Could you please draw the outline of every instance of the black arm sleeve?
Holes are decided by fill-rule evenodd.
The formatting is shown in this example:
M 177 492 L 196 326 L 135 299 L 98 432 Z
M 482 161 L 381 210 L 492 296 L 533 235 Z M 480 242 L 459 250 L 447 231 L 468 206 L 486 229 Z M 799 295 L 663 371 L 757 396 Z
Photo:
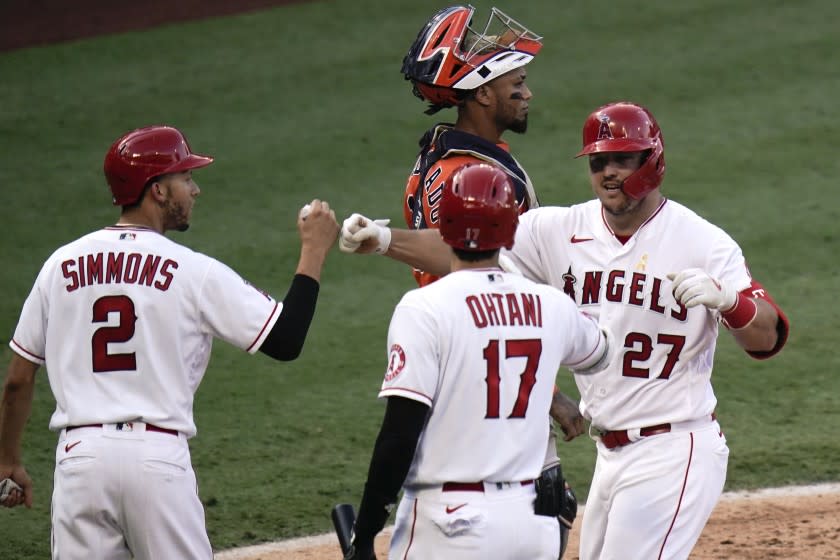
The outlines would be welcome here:
M 305 341 L 311 321 L 314 315 L 319 289 L 319 282 L 308 276 L 301 274 L 296 274 L 284 299 L 281 313 L 273 327 L 260 347 L 260 351 L 277 360 L 288 361 L 294 360 L 299 356 Z
M 401 397 L 389 397 L 384 419 L 373 452 L 364 491 L 355 525 L 355 533 L 356 543 L 372 543 L 376 534 L 383 528 L 411 465 L 419 438 L 424 426 L 429 409 L 424 403 Z

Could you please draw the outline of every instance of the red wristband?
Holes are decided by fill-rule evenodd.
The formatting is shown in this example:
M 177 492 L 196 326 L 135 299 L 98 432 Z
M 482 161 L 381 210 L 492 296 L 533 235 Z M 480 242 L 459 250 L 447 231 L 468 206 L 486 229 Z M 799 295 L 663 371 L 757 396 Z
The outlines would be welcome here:
M 758 310 L 757 306 L 751 298 L 745 297 L 738 293 L 735 304 L 728 310 L 722 313 L 722 317 L 727 327 L 731 329 L 740 329 L 745 327 L 750 324 L 757 314 Z

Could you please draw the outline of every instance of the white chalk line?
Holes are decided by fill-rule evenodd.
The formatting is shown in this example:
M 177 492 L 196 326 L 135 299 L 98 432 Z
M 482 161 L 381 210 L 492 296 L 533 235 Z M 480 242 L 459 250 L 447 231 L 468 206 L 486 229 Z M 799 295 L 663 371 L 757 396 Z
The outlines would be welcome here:
M 334 545 L 338 553 L 338 540 L 334 533 L 328 533 L 319 535 L 303 537 L 220 551 L 214 554 L 214 560 L 246 560 L 260 554 L 269 554 L 318 546 Z M 747 499 L 761 499 L 779 497 L 802 497 L 823 494 L 835 494 L 840 493 L 840 483 L 824 483 L 813 485 L 780 487 L 743 491 L 726 492 L 721 496 L 721 501 L 731 501 Z M 382 534 L 389 535 L 394 528 L 390 526 L 383 529 Z

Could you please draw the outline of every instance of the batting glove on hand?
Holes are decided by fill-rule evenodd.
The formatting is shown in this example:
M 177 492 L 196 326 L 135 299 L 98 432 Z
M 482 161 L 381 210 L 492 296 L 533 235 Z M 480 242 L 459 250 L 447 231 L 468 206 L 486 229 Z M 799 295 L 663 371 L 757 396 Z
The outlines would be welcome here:
M 342 252 L 351 253 L 355 252 L 364 253 L 375 252 L 379 254 L 385 253 L 390 245 L 391 237 L 391 230 L 387 226 L 390 221 L 389 219 L 382 219 L 372 220 L 358 213 L 354 214 L 344 220 L 339 239 L 339 247 Z
M 737 292 L 729 286 L 710 276 L 700 268 L 690 268 L 678 273 L 670 273 L 666 277 L 673 281 L 672 289 L 675 299 L 689 308 L 702 304 L 708 308 L 724 312 L 733 308 L 737 300 Z

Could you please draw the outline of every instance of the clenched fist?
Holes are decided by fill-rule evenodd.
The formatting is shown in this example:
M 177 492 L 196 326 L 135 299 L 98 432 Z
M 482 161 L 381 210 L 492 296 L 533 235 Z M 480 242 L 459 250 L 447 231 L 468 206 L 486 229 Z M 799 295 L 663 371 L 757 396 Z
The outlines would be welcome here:
M 344 220 L 340 234 L 339 247 L 342 252 L 351 253 L 355 252 L 362 253 L 375 252 L 379 254 L 385 253 L 390 245 L 391 237 L 391 230 L 387 226 L 390 221 L 389 219 L 382 219 L 372 220 L 358 213 L 354 213 Z
M 690 268 L 677 273 L 668 274 L 667 278 L 673 281 L 672 291 L 676 300 L 689 308 L 702 304 L 708 308 L 724 312 L 733 308 L 737 299 L 737 292 L 733 289 L 717 279 L 713 278 L 700 268 Z

